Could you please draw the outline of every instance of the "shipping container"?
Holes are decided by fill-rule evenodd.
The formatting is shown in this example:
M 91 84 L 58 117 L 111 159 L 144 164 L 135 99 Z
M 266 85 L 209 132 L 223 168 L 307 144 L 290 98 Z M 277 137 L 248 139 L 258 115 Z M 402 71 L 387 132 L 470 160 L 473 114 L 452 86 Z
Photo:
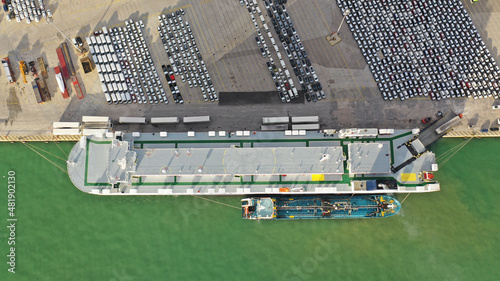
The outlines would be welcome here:
M 179 123 L 179 118 L 177 117 L 151 117 L 151 121 L 150 119 L 151 124 L 170 124 Z
M 81 123 L 79 122 L 53 122 L 53 126 L 51 126 L 55 129 L 70 128 L 79 128 L 81 127 Z
M 110 122 L 110 117 L 104 116 L 82 116 L 82 122 L 96 122 L 105 123 Z
M 184 117 L 183 120 L 184 123 L 197 123 L 206 122 L 210 122 L 210 116 L 193 116 L 189 117 Z
M 146 122 L 146 118 L 144 117 L 120 117 L 119 120 L 120 123 L 127 123 L 132 124 L 130 123 L 137 124 L 145 124 Z
M 7 57 L 6 57 L 2 59 L 2 66 L 3 64 L 5 74 L 9 83 L 15 83 L 15 79 L 12 70 L 9 58 Z
M 70 78 L 70 74 L 67 67 L 66 61 L 64 57 L 63 51 L 61 47 L 60 47 L 56 49 L 56 50 L 61 68 L 61 72 L 64 79 L 68 79 Z
M 75 75 L 76 74 L 74 66 L 72 62 L 71 56 L 70 55 L 69 50 L 66 43 L 64 43 L 66 42 L 62 43 L 63 50 L 65 58 L 66 61 L 68 66 L 68 70 L 70 71 L 71 75 Z
M 39 80 L 37 79 L 35 79 L 35 81 L 32 82 L 32 86 L 34 94 L 38 104 L 44 103 L 44 101 L 43 99 L 40 91 L 36 80 Z
M 273 124 L 288 123 L 290 122 L 290 118 L 288 117 L 265 117 L 263 118 L 262 119 L 262 123 L 265 124 Z
M 319 121 L 319 116 L 299 116 L 295 117 L 291 117 L 292 123 L 318 123 Z
M 52 132 L 53 135 L 80 135 L 81 133 L 80 129 L 58 129 L 54 128 Z
M 292 130 L 319 130 L 320 127 L 319 124 L 294 124 L 296 125 L 292 125 Z
M 82 134 L 85 135 L 94 135 L 98 137 L 102 137 L 105 136 L 106 133 L 109 132 L 108 129 L 90 129 L 86 128 L 82 130 Z
M 275 125 L 261 125 L 261 131 L 283 131 L 288 129 L 288 124 L 279 124 Z

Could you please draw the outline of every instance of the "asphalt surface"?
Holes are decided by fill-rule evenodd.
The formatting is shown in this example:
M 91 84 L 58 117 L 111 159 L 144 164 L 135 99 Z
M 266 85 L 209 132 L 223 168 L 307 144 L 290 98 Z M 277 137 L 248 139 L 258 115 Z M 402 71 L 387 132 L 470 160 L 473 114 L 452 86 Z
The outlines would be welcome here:
M 343 25 L 340 34 L 343 41 L 332 47 L 325 37 L 338 28 L 342 17 L 335 2 L 325 0 L 303 1 L 288 0 L 287 9 L 328 98 L 317 102 L 306 102 L 302 95 L 296 102 L 282 103 L 276 93 L 267 94 L 275 90 L 274 83 L 254 39 L 256 32 L 247 10 L 234 0 L 192 1 L 167 1 L 125 0 L 105 1 L 50 1 L 45 5 L 52 10 L 54 24 L 9 22 L 0 16 L 0 47 L 2 57 L 9 55 L 17 82 L 9 85 L 1 68 L 0 80 L 0 124 L 0 135 L 25 135 L 50 134 L 53 121 L 80 121 L 83 115 L 109 116 L 116 122 L 120 116 L 143 116 L 147 117 L 211 115 L 212 122 L 205 124 L 184 124 L 156 126 L 116 125 L 114 129 L 127 131 L 244 130 L 259 130 L 262 117 L 319 115 L 322 129 L 336 129 L 352 127 L 403 128 L 422 127 L 421 119 L 449 109 L 456 113 L 465 113 L 460 130 L 490 128 L 500 116 L 500 109 L 493 110 L 494 99 L 460 99 L 432 101 L 428 98 L 406 100 L 384 101 L 347 25 Z M 157 71 L 161 74 L 161 65 L 169 61 L 157 32 L 159 14 L 174 11 L 181 7 L 186 11 L 185 19 L 189 21 L 215 87 L 220 96 L 220 102 L 205 102 L 199 88 L 190 88 L 182 82 L 179 87 L 185 103 L 181 105 L 174 103 L 163 76 L 161 81 L 169 96 L 170 104 L 127 104 L 109 105 L 104 99 L 96 70 L 85 75 L 75 52 L 70 51 L 85 97 L 79 101 L 71 88 L 70 99 L 64 100 L 58 91 L 53 69 L 59 63 L 54 49 L 68 37 L 80 36 L 84 39 L 92 32 L 103 27 L 123 26 L 126 19 L 143 20 L 146 27 L 143 32 Z M 500 2 L 493 0 L 482 0 L 474 4 L 464 0 L 464 5 L 491 53 L 498 62 Z M 19 76 L 18 60 L 32 61 L 42 56 L 48 64 L 49 78 L 47 82 L 52 101 L 38 105 L 31 89 L 32 76 L 25 85 Z M 262 1 L 258 1 L 261 11 L 266 10 Z M 67 87 L 72 88 L 68 80 Z

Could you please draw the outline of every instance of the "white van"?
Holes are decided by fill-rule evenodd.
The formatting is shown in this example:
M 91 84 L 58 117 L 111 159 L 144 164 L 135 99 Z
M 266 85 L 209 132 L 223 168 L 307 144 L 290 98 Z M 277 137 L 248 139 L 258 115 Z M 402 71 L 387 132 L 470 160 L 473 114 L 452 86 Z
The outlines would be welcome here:
M 280 59 L 280 63 L 283 69 L 286 69 L 286 66 L 284 60 Z

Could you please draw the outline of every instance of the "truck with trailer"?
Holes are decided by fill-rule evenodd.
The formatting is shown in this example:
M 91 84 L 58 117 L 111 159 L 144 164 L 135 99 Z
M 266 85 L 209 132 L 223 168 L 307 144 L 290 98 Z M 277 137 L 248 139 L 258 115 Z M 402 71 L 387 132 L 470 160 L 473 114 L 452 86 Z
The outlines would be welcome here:
M 34 94 L 38 104 L 40 104 L 44 103 L 44 101 L 43 99 L 37 83 L 38 78 L 33 81 L 32 82 L 32 86 Z
M 65 58 L 61 47 L 60 47 L 56 49 L 56 50 L 60 65 L 62 76 L 64 79 L 68 79 L 70 78 L 70 74 L 68 70 Z
M 300 123 L 318 123 L 319 121 L 319 116 L 297 116 L 295 117 L 290 117 L 292 118 L 292 122 L 293 124 Z
M 289 123 L 290 119 L 291 118 L 287 116 L 285 117 L 266 117 L 262 118 L 262 122 L 264 125 L 271 124 L 278 124 Z
M 320 127 L 319 124 L 293 124 L 292 126 L 292 130 L 319 130 Z
M 151 121 L 150 119 L 151 124 L 175 124 L 179 123 L 179 118 L 177 117 L 151 117 Z
M 191 116 L 189 117 L 184 117 L 183 119 L 183 123 L 195 123 L 210 122 L 210 116 Z
M 137 124 L 145 124 L 146 122 L 146 118 L 144 117 L 120 117 L 119 120 L 120 123 Z
M 74 66 L 72 62 L 68 47 L 67 46 L 66 42 L 62 43 L 62 46 L 64 57 L 68 67 L 69 72 L 70 70 L 71 75 L 75 75 L 76 74 Z
M 4 68 L 5 74 L 9 83 L 14 83 L 16 82 L 14 76 L 11 66 L 10 61 L 8 57 L 6 57 L 2 59 L 2 64 Z
M 44 60 L 43 57 L 38 57 L 37 61 L 38 61 L 39 68 L 42 75 L 43 79 L 48 79 L 48 74 L 46 69 L 46 65 Z
M 78 99 L 82 99 L 84 97 L 83 92 L 80 85 L 78 80 L 76 76 L 72 76 L 72 83 L 74 87 L 77 94 Z

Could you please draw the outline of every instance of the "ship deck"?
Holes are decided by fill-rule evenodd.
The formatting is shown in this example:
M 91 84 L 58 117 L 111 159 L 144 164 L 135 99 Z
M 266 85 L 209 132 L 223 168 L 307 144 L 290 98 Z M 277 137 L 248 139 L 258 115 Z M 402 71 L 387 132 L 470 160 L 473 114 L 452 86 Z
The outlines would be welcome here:
M 331 135 L 320 132 L 296 132 L 286 135 L 282 132 L 229 133 L 219 134 L 213 132 L 197 133 L 189 138 L 186 133 L 169 133 L 167 138 L 157 134 L 124 134 L 116 140 L 118 132 L 112 137 L 94 137 L 83 138 L 75 145 L 68 159 L 68 169 L 72 182 L 85 193 L 112 194 L 184 195 L 193 194 L 214 195 L 279 194 L 285 192 L 289 194 L 326 194 L 426 192 L 439 190 L 439 183 L 426 183 L 420 178 L 421 171 L 431 171 L 436 158 L 432 152 L 426 152 L 415 161 L 395 173 L 391 172 L 390 166 L 406 160 L 411 156 L 402 144 L 415 136 L 411 130 L 400 130 L 391 135 L 380 135 L 376 137 L 343 139 L 336 134 Z M 375 180 L 394 181 L 398 185 L 388 189 L 367 183 Z

